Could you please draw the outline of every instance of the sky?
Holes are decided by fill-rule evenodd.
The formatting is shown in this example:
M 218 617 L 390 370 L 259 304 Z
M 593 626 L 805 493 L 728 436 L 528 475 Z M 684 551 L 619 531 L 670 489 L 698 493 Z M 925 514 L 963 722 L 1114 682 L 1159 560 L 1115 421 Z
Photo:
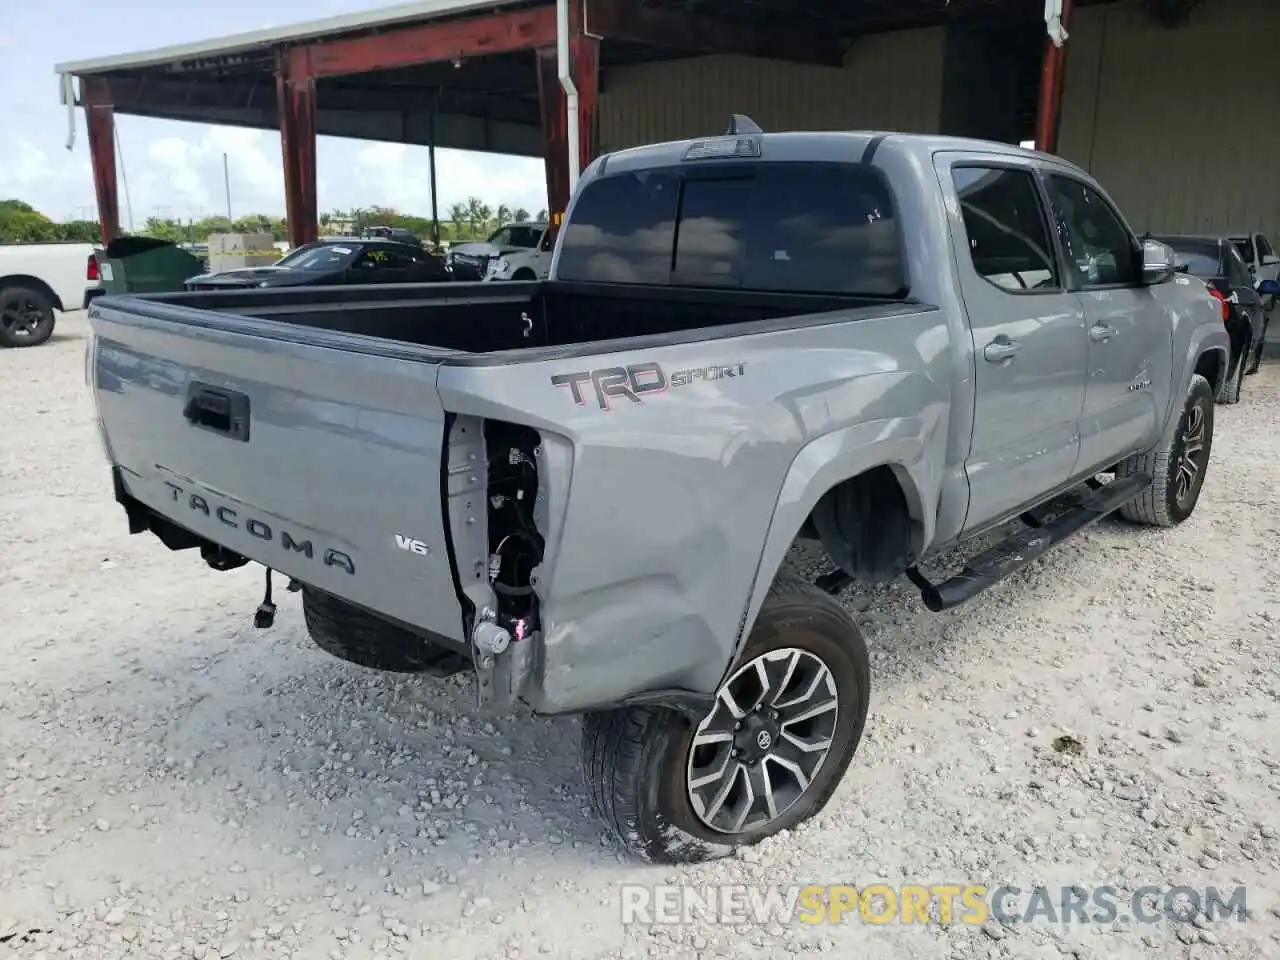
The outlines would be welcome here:
M 54 64 L 134 52 L 394 5 L 394 0 L 175 0 L 96 0 L 0 0 L 0 129 L 5 147 L 0 152 L 0 199 L 18 198 L 56 220 L 97 218 L 83 110 L 76 110 L 77 135 L 73 150 L 66 150 L 67 114 L 60 102 Z M 133 222 L 138 228 L 151 216 L 190 218 L 226 213 L 222 154 L 227 153 L 233 215 L 284 215 L 283 174 L 279 135 L 272 132 L 121 116 L 116 121 Z M 424 216 L 431 215 L 426 147 L 320 137 L 317 148 L 319 211 L 381 205 Z M 437 176 L 441 216 L 450 204 L 476 195 L 494 207 L 500 204 L 535 212 L 547 206 L 542 160 L 438 149 Z M 131 229 L 122 189 L 120 210 L 123 227 Z

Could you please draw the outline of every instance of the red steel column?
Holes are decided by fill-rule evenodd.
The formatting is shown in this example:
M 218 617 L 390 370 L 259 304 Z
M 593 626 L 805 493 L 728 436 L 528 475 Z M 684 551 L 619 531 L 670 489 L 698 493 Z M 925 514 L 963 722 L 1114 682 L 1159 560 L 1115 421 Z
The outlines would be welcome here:
M 85 110 L 91 163 L 99 216 L 101 239 L 104 245 L 120 235 L 118 188 L 116 161 L 114 113 L 109 90 L 103 81 L 89 78 L 81 81 L 82 91 L 81 100 Z
M 1066 42 L 1059 48 L 1050 39 L 1046 37 L 1043 59 L 1036 124 L 1036 146 L 1038 150 L 1052 154 L 1057 150 L 1061 108 L 1065 81 L 1066 55 Z M 1067 30 L 1074 0 L 1063 0 L 1061 18 L 1062 27 Z
M 584 170 L 597 155 L 598 148 L 597 125 L 597 108 L 599 88 L 599 39 L 582 33 L 573 37 L 570 45 L 573 76 L 578 93 L 579 137 L 580 152 L 579 171 Z
M 318 236 L 316 180 L 315 82 L 310 63 L 309 50 L 304 47 L 295 47 L 282 52 L 277 59 L 277 86 L 278 110 L 284 171 L 287 227 L 291 246 L 295 247 L 315 240 Z
M 541 123 L 545 142 L 544 154 L 548 199 L 548 210 L 553 224 L 558 223 L 569 198 L 567 123 L 566 103 L 558 75 L 557 52 L 553 46 L 536 50 Z
M 569 200 L 569 152 L 567 132 L 567 99 L 560 82 L 556 47 L 537 48 L 538 87 L 545 144 L 545 156 L 549 209 L 553 223 L 557 223 Z M 585 34 L 583 5 L 575 1 L 570 8 L 570 72 L 578 95 L 579 171 L 583 170 L 596 155 L 596 123 L 599 83 L 599 38 Z

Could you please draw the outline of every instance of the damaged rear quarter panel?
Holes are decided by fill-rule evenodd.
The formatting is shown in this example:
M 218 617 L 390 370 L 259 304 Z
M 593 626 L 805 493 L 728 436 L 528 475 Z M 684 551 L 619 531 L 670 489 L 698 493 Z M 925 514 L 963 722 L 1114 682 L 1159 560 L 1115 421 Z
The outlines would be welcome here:
M 936 308 L 890 308 L 830 315 L 830 322 L 765 333 L 519 364 L 442 366 L 437 384 L 445 410 L 533 426 L 543 433 L 542 491 L 546 497 L 547 549 L 539 580 L 543 645 L 526 699 L 539 711 L 560 712 L 611 704 L 637 692 L 668 687 L 713 691 L 733 653 L 784 480 L 798 453 L 812 440 L 852 424 L 921 417 L 921 411 L 939 411 L 931 432 L 943 434 L 950 382 L 946 324 Z M 720 375 L 681 377 L 675 373 L 719 367 Z M 626 391 L 663 380 L 667 388 Z M 629 367 L 641 372 L 634 378 L 616 372 Z M 577 398 L 567 379 L 580 384 Z

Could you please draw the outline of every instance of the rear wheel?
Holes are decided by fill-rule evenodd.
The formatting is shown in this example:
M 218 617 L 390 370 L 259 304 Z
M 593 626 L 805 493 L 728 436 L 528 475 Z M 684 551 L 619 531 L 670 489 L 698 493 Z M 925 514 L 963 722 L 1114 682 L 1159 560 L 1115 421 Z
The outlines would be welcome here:
M 1222 404 L 1235 404 L 1240 401 L 1250 350 L 1250 345 L 1247 341 L 1242 344 L 1228 373 L 1217 399 Z
M 42 291 L 17 286 L 0 289 L 0 347 L 27 347 L 40 345 L 47 341 L 53 333 L 55 322 L 52 303 Z
M 825 807 L 858 747 L 869 707 L 869 659 L 861 634 L 837 602 L 808 583 L 788 578 L 775 582 L 735 668 L 717 692 L 713 710 L 696 726 L 672 710 L 642 706 L 589 714 L 583 718 L 583 764 L 593 806 L 618 841 L 640 859 L 666 863 L 695 862 L 722 856 L 809 819 Z
M 1150 453 L 1129 457 L 1116 468 L 1117 479 L 1138 474 L 1147 474 L 1153 477 L 1153 483 L 1137 498 L 1120 508 L 1120 516 L 1133 522 L 1160 527 L 1171 527 L 1181 523 L 1191 515 L 1198 501 L 1210 460 L 1214 423 L 1214 400 L 1212 388 L 1206 378 L 1197 374 L 1192 377 L 1181 414 L 1176 417 L 1159 445 Z

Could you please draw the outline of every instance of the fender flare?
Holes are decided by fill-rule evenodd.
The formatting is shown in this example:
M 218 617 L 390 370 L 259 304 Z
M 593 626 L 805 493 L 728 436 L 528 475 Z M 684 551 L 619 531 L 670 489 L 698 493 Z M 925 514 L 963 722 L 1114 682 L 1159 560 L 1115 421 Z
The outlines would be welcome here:
M 839 483 L 879 467 L 889 467 L 897 476 L 907 500 L 909 511 L 923 526 L 922 544 L 928 544 L 934 535 L 934 511 L 941 477 L 925 455 L 927 438 L 934 425 L 922 418 L 895 418 L 865 422 L 845 427 L 815 438 L 798 451 L 783 481 L 756 569 L 755 576 L 726 673 L 737 660 L 772 583 L 803 524 L 823 495 Z
M 1222 324 L 1202 324 L 1189 334 L 1187 351 L 1180 372 L 1171 391 L 1169 407 L 1166 411 L 1164 426 L 1167 430 L 1171 418 L 1180 415 L 1187 387 L 1198 363 L 1206 355 L 1215 353 L 1219 355 L 1223 378 L 1227 376 L 1230 363 L 1230 336 Z M 1216 396 L 1221 384 L 1210 384 Z

